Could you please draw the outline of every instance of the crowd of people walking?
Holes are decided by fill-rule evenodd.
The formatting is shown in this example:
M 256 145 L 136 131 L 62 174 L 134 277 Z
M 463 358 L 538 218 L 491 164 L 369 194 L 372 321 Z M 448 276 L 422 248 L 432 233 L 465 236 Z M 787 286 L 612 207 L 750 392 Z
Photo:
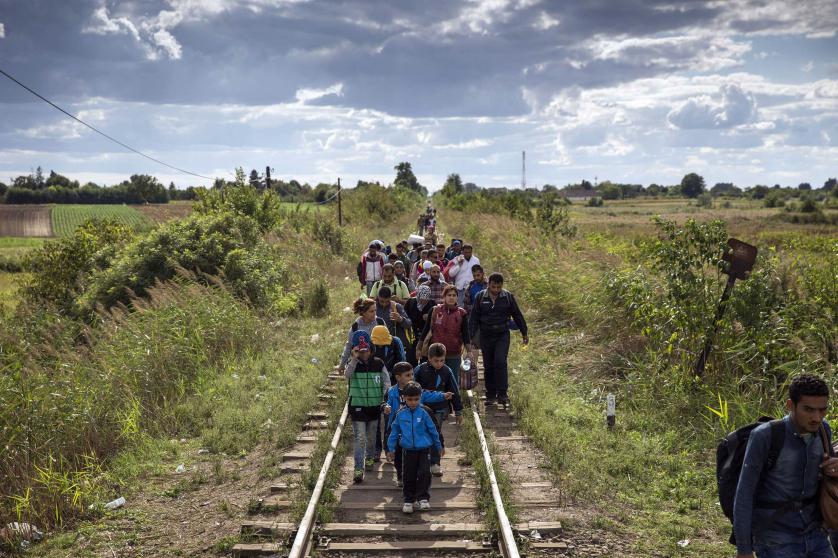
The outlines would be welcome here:
M 394 481 L 403 489 L 405 513 L 429 510 L 431 478 L 444 475 L 441 459 L 446 451 L 442 426 L 453 415 L 456 425 L 461 424 L 463 408 L 460 388 L 477 388 L 477 352 L 482 352 L 486 406 L 508 405 L 508 354 L 510 346 L 510 329 L 517 329 L 528 344 L 527 325 L 513 294 L 504 288 L 504 278 L 499 272 L 486 275 L 472 244 L 456 238 L 447 245 L 437 241 L 436 210 L 429 206 L 417 222 L 419 232 L 391 246 L 378 239 L 370 242 L 359 260 L 356 275 L 362 292 L 352 307 L 356 317 L 350 326 L 338 367 L 349 382 L 349 410 L 354 432 L 354 481 L 359 483 L 383 456 L 394 463 Z

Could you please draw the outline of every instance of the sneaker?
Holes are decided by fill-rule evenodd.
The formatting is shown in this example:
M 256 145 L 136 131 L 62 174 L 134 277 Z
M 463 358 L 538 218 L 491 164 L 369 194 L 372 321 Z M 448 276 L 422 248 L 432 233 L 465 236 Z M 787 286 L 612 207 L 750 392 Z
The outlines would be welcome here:
M 485 400 L 485 407 L 487 408 L 491 406 L 495 406 L 496 404 L 496 398 L 494 397 L 489 397 L 487 396 Z
M 422 511 L 427 511 L 431 509 L 431 508 L 430 504 L 428 500 L 421 500 L 419 503 L 419 510 Z
M 508 396 L 503 395 L 505 396 L 499 396 L 497 402 L 499 407 L 500 406 L 507 407 L 509 403 L 509 399 Z
M 414 509 L 414 504 L 412 503 L 405 503 L 402 508 L 402 512 L 406 514 L 410 514 L 413 513 Z
M 439 464 L 434 464 L 430 466 L 430 471 L 433 476 L 442 476 L 443 474 L 441 467 Z
M 397 479 L 396 482 L 396 486 L 400 488 L 404 486 L 403 480 L 401 479 Z
M 359 483 L 363 481 L 364 477 L 364 471 L 361 469 L 355 469 L 353 479 L 354 483 Z
M 374 466 L 374 459 L 372 458 L 368 458 L 366 459 L 365 460 L 365 465 L 364 467 L 366 471 L 372 471 Z

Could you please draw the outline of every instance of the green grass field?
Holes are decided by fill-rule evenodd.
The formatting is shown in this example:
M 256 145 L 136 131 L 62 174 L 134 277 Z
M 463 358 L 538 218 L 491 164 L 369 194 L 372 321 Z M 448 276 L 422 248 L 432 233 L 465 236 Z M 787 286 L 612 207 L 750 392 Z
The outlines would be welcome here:
M 0 256 L 16 257 L 21 256 L 31 250 L 41 247 L 47 239 L 35 237 L 0 237 Z
M 112 218 L 135 228 L 147 228 L 151 224 L 147 217 L 132 207 L 125 205 L 56 205 L 51 212 L 53 234 L 59 237 L 68 236 L 87 219 L 94 218 Z

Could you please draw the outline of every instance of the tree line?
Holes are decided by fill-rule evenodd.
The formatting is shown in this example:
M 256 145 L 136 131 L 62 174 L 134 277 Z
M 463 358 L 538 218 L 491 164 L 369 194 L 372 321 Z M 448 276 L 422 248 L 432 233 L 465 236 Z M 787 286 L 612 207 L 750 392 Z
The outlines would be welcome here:
M 166 203 L 170 201 L 198 199 L 200 193 L 232 186 L 249 185 L 258 191 L 271 191 L 287 202 L 302 203 L 322 203 L 333 198 L 337 191 L 337 184 L 320 183 L 315 186 L 292 179 L 288 181 L 272 178 L 270 166 L 262 173 L 253 168 L 248 174 L 239 166 L 232 181 L 217 177 L 211 188 L 191 186 L 185 189 L 177 189 L 172 181 L 167 188 L 154 177 L 146 174 L 136 174 L 117 185 L 106 186 L 88 182 L 84 185 L 52 170 L 45 176 L 40 165 L 34 172 L 14 178 L 8 185 L 0 181 L 0 203 L 13 204 L 129 204 Z M 409 162 L 401 162 L 393 168 L 397 174 L 391 186 L 401 187 L 424 196 L 428 196 L 428 190 L 418 182 Z M 377 182 L 359 180 L 355 187 L 382 186 Z

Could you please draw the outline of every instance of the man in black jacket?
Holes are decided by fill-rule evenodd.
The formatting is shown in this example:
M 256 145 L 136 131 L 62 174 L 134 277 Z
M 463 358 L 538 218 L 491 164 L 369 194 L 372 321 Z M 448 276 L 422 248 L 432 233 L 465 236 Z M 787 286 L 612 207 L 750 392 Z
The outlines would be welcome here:
M 511 293 L 503 288 L 504 277 L 499 273 L 490 274 L 487 290 L 477 293 L 469 319 L 469 332 L 472 339 L 479 333 L 480 347 L 483 355 L 484 375 L 486 394 L 486 405 L 493 405 L 497 402 L 504 405 L 508 404 L 508 366 L 507 362 L 510 343 L 509 320 L 512 319 L 521 332 L 523 344 L 529 343 L 527 325 L 514 297 Z

